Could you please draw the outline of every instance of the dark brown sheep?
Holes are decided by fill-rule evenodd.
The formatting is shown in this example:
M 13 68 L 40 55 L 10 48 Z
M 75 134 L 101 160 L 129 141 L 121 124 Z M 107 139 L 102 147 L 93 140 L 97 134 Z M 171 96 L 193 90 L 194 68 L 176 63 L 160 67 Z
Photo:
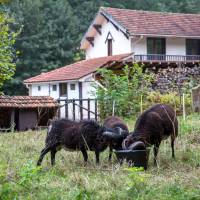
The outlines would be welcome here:
M 172 155 L 173 159 L 175 157 L 174 150 L 174 141 L 178 134 L 178 123 L 174 109 L 170 106 L 165 104 L 158 104 L 153 106 L 144 112 L 139 117 L 136 122 L 134 131 L 123 141 L 123 148 L 126 149 L 136 149 L 149 146 L 154 145 L 154 163 L 156 164 L 159 147 L 162 140 L 167 139 L 170 135 L 171 137 L 171 141 Z
M 122 149 L 122 141 L 128 136 L 129 132 L 128 128 L 124 121 L 118 117 L 116 116 L 111 116 L 106 118 L 103 124 L 104 127 L 116 130 L 119 134 L 118 136 L 114 138 L 110 138 L 109 147 L 110 150 L 109 155 L 109 161 L 111 160 L 112 156 L 113 149 L 118 150 Z
M 96 158 L 96 162 L 99 163 L 99 153 L 103 151 L 107 148 L 108 144 L 108 139 L 110 134 L 113 134 L 112 130 L 108 130 L 106 127 L 100 126 L 97 122 L 90 120 L 86 120 L 78 122 L 65 119 L 60 119 L 62 120 L 57 120 L 52 122 L 50 126 L 49 126 L 44 148 L 41 152 L 37 165 L 41 165 L 43 158 L 50 150 L 51 154 L 51 164 L 54 165 L 55 163 L 55 155 L 57 151 L 63 148 L 67 150 L 80 150 L 82 153 L 86 163 L 88 158 L 87 150 L 95 151 Z

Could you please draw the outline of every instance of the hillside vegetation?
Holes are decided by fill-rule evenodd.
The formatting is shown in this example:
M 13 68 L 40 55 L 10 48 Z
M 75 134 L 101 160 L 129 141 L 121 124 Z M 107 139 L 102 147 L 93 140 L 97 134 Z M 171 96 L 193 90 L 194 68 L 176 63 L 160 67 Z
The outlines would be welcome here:
M 6 0 L 7 4 L 2 5 L 0 0 L 0 11 L 3 11 L 13 18 L 15 22 L 11 25 L 12 31 L 21 30 L 16 40 L 15 47 L 18 53 L 18 59 L 15 59 L 17 68 L 16 69 L 15 77 L 4 86 L 4 93 L 12 95 L 16 94 L 18 95 L 27 94 L 27 90 L 23 84 L 23 80 L 28 78 L 53 69 L 64 66 L 68 64 L 84 58 L 83 52 L 79 51 L 80 42 L 98 10 L 101 6 L 142 10 L 149 10 L 165 12 L 200 13 L 200 0 L 152 0 L 114 0 L 110 1 L 106 0 L 50 0 Z
M 108 151 L 105 151 L 100 157 L 102 163 L 98 166 L 95 165 L 94 153 L 90 152 L 89 159 L 90 161 L 87 166 L 83 167 L 83 159 L 80 152 L 67 152 L 63 150 L 57 153 L 55 168 L 50 166 L 50 155 L 46 156 L 41 167 L 36 167 L 35 165 L 41 150 L 44 144 L 44 140 L 46 135 L 46 131 L 31 131 L 20 133 L 4 133 L 0 134 L 0 200 L 19 199 L 37 199 L 44 200 L 49 199 L 53 200 L 58 199 L 68 199 L 83 200 L 97 199 L 101 200 L 108 199 L 119 200 L 135 199 L 150 200 L 148 199 L 170 200 L 174 199 L 181 200 L 200 200 L 200 131 L 199 116 L 189 116 L 184 122 L 180 117 L 179 135 L 176 144 L 176 160 L 171 159 L 170 141 L 162 142 L 159 154 L 159 164 L 158 168 L 153 166 L 152 151 L 149 163 L 149 169 L 145 172 L 135 168 L 129 168 L 125 163 L 122 167 L 117 163 L 115 157 L 112 163 L 108 163 Z M 134 122 L 130 120 L 129 123 L 131 130 Z

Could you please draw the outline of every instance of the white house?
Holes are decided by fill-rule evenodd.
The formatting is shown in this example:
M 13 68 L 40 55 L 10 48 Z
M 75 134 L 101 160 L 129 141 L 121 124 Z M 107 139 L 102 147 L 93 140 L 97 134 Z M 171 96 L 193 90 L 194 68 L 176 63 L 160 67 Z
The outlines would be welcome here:
M 72 64 L 25 80 L 24 83 L 29 89 L 29 96 L 38 96 L 45 95 L 50 96 L 56 99 L 80 99 L 95 98 L 95 94 L 93 84 L 98 84 L 95 80 L 94 73 L 99 67 L 110 66 L 115 63 L 130 61 L 142 63 L 149 66 L 156 64 L 160 66 L 165 65 L 183 63 L 187 65 L 193 65 L 200 62 L 200 14 L 194 14 L 166 13 L 159 12 L 145 11 L 111 8 L 101 7 L 95 17 L 82 39 L 80 48 L 85 51 L 86 59 Z M 87 113 L 85 109 L 82 117 L 87 117 Z M 78 106 L 75 112 L 80 115 Z M 60 116 L 65 116 L 64 109 Z M 94 109 L 94 105 L 91 105 L 90 109 Z M 67 115 L 72 118 L 72 113 Z

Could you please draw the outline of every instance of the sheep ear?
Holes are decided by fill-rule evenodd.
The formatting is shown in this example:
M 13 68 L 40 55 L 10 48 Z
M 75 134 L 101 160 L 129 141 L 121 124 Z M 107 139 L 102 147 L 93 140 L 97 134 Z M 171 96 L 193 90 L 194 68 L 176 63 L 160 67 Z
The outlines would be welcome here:
M 124 140 L 127 136 L 128 134 L 128 131 L 121 129 L 123 128 L 117 127 L 117 131 L 119 135 L 120 138 L 121 136 Z
M 117 127 L 119 134 L 120 135 L 122 135 L 123 131 L 124 130 L 120 127 Z

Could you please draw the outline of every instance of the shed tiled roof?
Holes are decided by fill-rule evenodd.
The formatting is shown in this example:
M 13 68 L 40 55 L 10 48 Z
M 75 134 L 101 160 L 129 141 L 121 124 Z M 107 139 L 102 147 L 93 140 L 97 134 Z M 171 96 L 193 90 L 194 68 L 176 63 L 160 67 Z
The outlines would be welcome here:
M 200 36 L 200 14 L 191 14 L 171 13 L 161 12 L 145 11 L 137 10 L 121 9 L 105 7 L 102 7 L 101 10 L 111 16 L 111 17 L 125 28 L 126 28 L 131 35 L 156 35 L 189 36 L 189 37 L 196 36 Z
M 39 75 L 25 80 L 24 83 L 26 84 L 30 83 L 43 82 L 55 81 L 59 81 L 76 80 L 81 78 L 96 71 L 98 68 L 103 66 L 110 62 L 119 61 L 129 56 L 131 54 L 119 54 L 121 55 L 110 56 L 84 60 L 77 62 L 61 68 L 56 69 L 46 73 L 43 73 Z
M 54 107 L 58 107 L 58 103 L 51 97 L 47 96 L 9 96 L 4 95 L 0 96 L 0 108 L 42 108 L 49 107 L 47 108 Z

